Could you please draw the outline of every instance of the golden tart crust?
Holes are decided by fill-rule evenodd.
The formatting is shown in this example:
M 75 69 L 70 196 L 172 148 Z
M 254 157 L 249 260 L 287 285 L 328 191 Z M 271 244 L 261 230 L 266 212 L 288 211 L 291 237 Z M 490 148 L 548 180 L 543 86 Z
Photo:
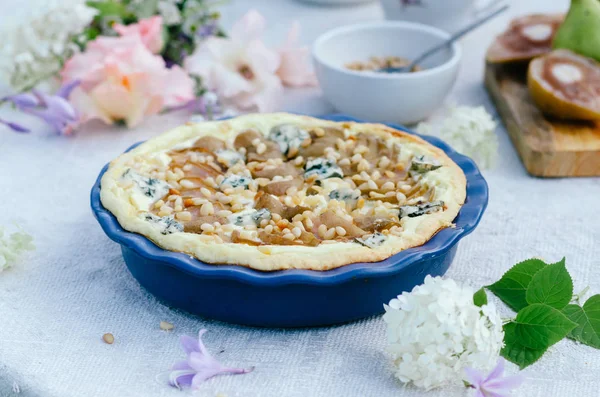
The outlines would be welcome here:
M 112 161 L 101 182 L 101 198 L 103 205 L 115 215 L 123 228 L 146 236 L 164 249 L 186 253 L 208 263 L 241 265 L 264 271 L 291 269 L 327 270 L 352 263 L 381 261 L 405 249 L 423 244 L 442 228 L 450 227 L 465 200 L 466 182 L 463 172 L 443 151 L 414 136 L 380 124 L 337 122 L 284 113 L 247 115 L 227 120 L 184 125 L 152 139 Z

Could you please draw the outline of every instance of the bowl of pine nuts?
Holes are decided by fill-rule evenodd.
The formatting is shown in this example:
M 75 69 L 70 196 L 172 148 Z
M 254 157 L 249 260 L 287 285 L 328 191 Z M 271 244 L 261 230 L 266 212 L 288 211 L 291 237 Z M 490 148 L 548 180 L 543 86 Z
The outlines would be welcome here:
M 340 112 L 359 118 L 382 122 L 413 124 L 426 118 L 439 108 L 454 84 L 459 70 L 461 55 L 460 47 L 455 43 L 431 56 L 411 72 L 399 73 L 387 73 L 382 70 L 403 66 L 408 64 L 428 49 L 447 40 L 450 35 L 442 30 L 422 24 L 400 21 L 383 21 L 344 26 L 333 29 L 319 37 L 313 45 L 312 53 L 317 77 L 322 91 L 327 100 Z

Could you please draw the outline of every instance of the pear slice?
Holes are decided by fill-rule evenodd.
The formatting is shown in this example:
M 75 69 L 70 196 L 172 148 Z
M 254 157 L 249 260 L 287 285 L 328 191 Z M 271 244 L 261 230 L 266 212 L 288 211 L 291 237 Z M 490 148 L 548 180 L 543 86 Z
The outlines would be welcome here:
M 556 50 L 546 55 L 535 59 L 529 64 L 528 75 L 528 82 L 529 90 L 534 101 L 543 113 L 563 119 L 584 120 L 600 120 L 600 63 L 593 60 L 576 54 L 568 50 Z
M 552 50 L 552 41 L 556 32 L 564 18 L 564 14 L 534 14 L 513 19 L 505 32 L 498 36 L 489 48 L 486 55 L 486 60 L 490 63 L 504 63 L 528 61 L 537 56 L 545 54 Z

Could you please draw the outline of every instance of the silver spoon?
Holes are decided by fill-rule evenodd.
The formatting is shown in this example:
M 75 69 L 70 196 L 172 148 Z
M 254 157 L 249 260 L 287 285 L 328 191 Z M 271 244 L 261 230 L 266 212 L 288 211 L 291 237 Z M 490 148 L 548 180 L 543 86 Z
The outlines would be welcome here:
M 406 66 L 381 68 L 377 70 L 378 72 L 391 73 L 404 73 L 412 71 L 413 69 L 425 59 L 440 50 L 445 48 L 468 33 L 504 12 L 509 8 L 509 4 L 504 6 L 484 17 L 476 21 L 452 35 L 451 37 L 442 43 L 430 49 L 421 55 Z

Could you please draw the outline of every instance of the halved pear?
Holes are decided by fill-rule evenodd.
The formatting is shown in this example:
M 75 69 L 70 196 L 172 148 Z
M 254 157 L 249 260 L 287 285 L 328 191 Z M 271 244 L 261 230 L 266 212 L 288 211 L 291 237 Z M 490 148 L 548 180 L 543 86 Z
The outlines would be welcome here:
M 556 33 L 553 43 L 554 49 L 564 48 L 589 57 L 600 62 L 600 0 L 572 0 L 570 8 L 565 20 Z
M 486 55 L 486 60 L 490 63 L 504 63 L 528 61 L 537 56 L 545 54 L 552 50 L 552 40 L 564 18 L 564 14 L 534 14 L 513 19 L 505 32 L 498 36 L 489 48 Z
M 563 119 L 584 120 L 600 120 L 600 63 L 589 58 L 578 55 L 568 50 L 556 50 L 546 55 L 535 59 L 529 64 L 528 75 L 528 82 L 529 90 L 534 101 L 543 113 Z

